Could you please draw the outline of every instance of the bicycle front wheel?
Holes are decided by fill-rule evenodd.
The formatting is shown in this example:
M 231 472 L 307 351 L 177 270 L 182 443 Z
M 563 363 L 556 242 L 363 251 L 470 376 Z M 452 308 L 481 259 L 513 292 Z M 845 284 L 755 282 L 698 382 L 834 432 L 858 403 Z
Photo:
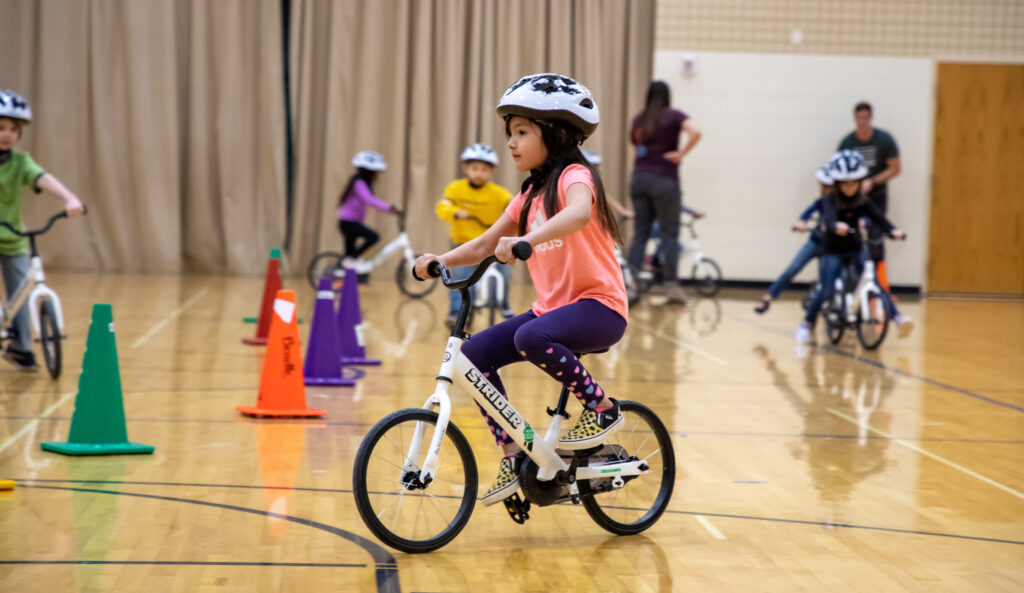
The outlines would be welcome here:
M 416 280 L 412 275 L 415 260 L 409 261 L 404 256 L 399 259 L 398 267 L 396 271 L 396 282 L 401 292 L 410 297 L 415 298 L 421 298 L 432 292 L 439 282 L 437 278 L 429 278 L 423 281 Z
M 845 330 L 846 324 L 846 315 L 842 294 L 837 290 L 830 302 L 826 304 L 822 311 L 826 324 L 826 333 L 830 342 L 834 345 L 838 344 L 841 340 Z
M 862 309 L 857 312 L 857 331 L 858 339 L 863 347 L 868 350 L 874 350 L 880 345 L 886 336 L 890 320 L 890 314 L 892 306 L 890 296 L 883 291 L 877 289 L 869 291 L 867 295 L 868 305 L 868 318 L 864 318 Z
M 52 379 L 58 379 L 62 369 L 62 349 L 61 344 L 62 338 L 53 304 L 49 299 L 41 302 L 39 314 L 40 328 L 40 339 L 45 365 Z
M 320 279 L 325 276 L 333 277 L 333 284 L 343 279 L 344 275 L 344 270 L 342 263 L 344 257 L 342 254 L 334 252 L 324 252 L 316 255 L 307 268 L 307 278 L 310 285 L 314 290 L 318 289 Z
M 601 462 L 635 459 L 643 460 L 649 467 L 647 474 L 622 478 L 623 482 L 618 484 L 614 478 L 578 481 L 584 507 L 592 519 L 605 530 L 618 535 L 632 535 L 646 530 L 658 520 L 669 504 L 675 482 L 675 456 L 670 434 L 656 414 L 644 405 L 631 401 L 619 401 L 620 411 L 624 418 L 624 425 L 599 452 Z M 593 456 L 587 463 L 597 461 Z M 607 459 L 610 452 L 612 459 Z
M 396 549 L 410 553 L 430 552 L 447 544 L 464 528 L 472 512 L 478 489 L 477 469 L 472 451 L 465 437 L 454 424 L 448 423 L 439 454 L 440 464 L 432 482 L 425 484 L 419 483 L 419 473 L 428 451 L 438 416 L 436 412 L 423 409 L 405 409 L 393 413 L 378 422 L 365 437 L 356 455 L 353 472 L 353 490 L 358 511 L 366 526 L 384 543 Z M 411 449 L 417 452 L 415 459 L 405 460 Z M 416 440 L 415 430 L 422 423 L 420 439 Z
M 694 264 L 691 274 L 695 289 L 700 295 L 707 297 L 712 297 L 718 292 L 721 286 L 722 276 L 720 268 L 716 262 L 708 258 L 703 258 L 701 261 Z

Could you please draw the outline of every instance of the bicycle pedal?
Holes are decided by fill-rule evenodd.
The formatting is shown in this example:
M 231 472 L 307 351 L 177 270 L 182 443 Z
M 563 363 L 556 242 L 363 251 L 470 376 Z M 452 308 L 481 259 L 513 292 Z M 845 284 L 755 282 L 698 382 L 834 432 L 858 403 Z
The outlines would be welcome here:
M 522 499 L 517 492 L 502 501 L 512 520 L 518 524 L 524 524 L 529 518 L 529 514 L 530 504 L 529 500 Z

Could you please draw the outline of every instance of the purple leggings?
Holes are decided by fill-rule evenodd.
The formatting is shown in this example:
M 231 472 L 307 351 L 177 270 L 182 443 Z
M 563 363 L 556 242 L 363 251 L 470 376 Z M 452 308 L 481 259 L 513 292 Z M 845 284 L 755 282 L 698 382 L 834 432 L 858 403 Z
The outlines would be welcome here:
M 509 364 L 526 360 L 537 366 L 566 387 L 587 407 L 593 408 L 605 393 L 575 356 L 574 352 L 586 353 L 607 348 L 616 343 L 625 332 L 627 323 L 619 314 L 595 300 L 587 299 L 560 307 L 541 316 L 529 311 L 482 331 L 463 344 L 461 351 L 501 393 L 507 399 L 506 391 L 496 371 Z M 514 442 L 481 407 L 489 427 L 499 446 Z

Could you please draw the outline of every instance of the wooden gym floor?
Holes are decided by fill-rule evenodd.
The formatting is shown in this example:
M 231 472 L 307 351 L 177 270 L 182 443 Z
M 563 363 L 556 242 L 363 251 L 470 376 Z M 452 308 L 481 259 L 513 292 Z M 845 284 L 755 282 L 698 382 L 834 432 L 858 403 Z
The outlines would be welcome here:
M 400 298 L 388 272 L 361 290 L 369 354 L 385 363 L 368 369 L 356 388 L 307 389 L 308 405 L 329 410 L 325 420 L 254 420 L 235 413 L 235 405 L 255 404 L 263 351 L 239 342 L 255 330 L 240 320 L 257 311 L 262 279 L 53 274 L 68 319 L 65 374 L 57 381 L 0 367 L 0 477 L 17 480 L 17 489 L 0 493 L 0 581 L 7 592 L 395 591 L 417 592 L 678 591 L 1024 591 L 1024 303 L 936 301 L 901 304 L 918 324 L 909 338 L 889 337 L 877 353 L 863 352 L 852 337 L 836 348 L 820 344 L 798 352 L 791 337 L 799 317 L 797 300 L 781 300 L 763 318 L 752 314 L 753 294 L 726 295 L 685 309 L 645 303 L 634 310 L 628 334 L 613 351 L 590 359 L 587 365 L 612 395 L 644 401 L 658 412 L 674 434 L 678 468 L 674 497 L 664 518 L 640 537 L 608 535 L 572 504 L 535 509 L 526 525 L 515 525 L 500 506 L 476 508 L 468 526 L 451 544 L 432 554 L 411 556 L 380 546 L 359 520 L 351 493 L 351 464 L 361 438 L 373 423 L 394 409 L 419 406 L 431 390 L 443 349 L 446 296 L 439 289 L 423 302 Z M 40 441 L 67 439 L 91 308 L 94 302 L 113 303 L 129 438 L 156 447 L 155 455 L 73 458 L 40 451 Z M 505 377 L 514 401 L 528 418 L 539 419 L 558 391 L 550 379 L 526 365 L 516 365 Z M 455 395 L 456 421 L 473 443 L 484 489 L 497 469 L 498 454 L 480 418 L 463 393 Z M 308 333 L 313 291 L 295 281 L 304 329 Z M 517 285 L 514 303 L 520 311 L 529 303 L 529 287 Z

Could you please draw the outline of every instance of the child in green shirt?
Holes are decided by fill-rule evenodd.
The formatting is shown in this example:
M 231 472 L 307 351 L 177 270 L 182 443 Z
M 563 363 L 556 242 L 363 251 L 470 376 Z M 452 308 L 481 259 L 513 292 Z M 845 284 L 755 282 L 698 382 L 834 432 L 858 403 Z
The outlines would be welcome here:
M 56 178 L 37 165 L 27 153 L 15 152 L 13 148 L 22 136 L 23 128 L 29 124 L 32 118 L 31 109 L 23 98 L 10 90 L 0 91 L 0 219 L 23 231 L 26 227 L 21 217 L 22 187 L 31 187 L 37 194 L 44 190 L 63 200 L 69 219 L 82 215 L 83 207 L 79 199 Z M 0 227 L 0 268 L 8 298 L 12 297 L 14 292 L 29 272 L 28 240 L 10 232 L 6 227 Z M 23 307 L 14 318 L 15 334 L 2 354 L 3 358 L 21 370 L 34 371 L 39 368 L 31 349 L 28 310 Z

